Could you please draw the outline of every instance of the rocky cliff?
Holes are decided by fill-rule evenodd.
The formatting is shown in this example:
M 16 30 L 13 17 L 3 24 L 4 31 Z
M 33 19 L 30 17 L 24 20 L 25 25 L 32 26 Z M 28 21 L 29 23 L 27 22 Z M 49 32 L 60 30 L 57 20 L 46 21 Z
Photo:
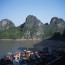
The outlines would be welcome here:
M 11 21 L 7 19 L 4 19 L 0 21 L 0 30 L 3 30 L 8 29 L 12 27 L 15 27 L 14 23 Z
M 30 16 L 27 16 L 25 23 L 20 26 L 22 31 L 23 33 L 24 31 L 23 38 L 26 38 L 31 39 L 29 38 L 35 39 L 39 38 L 40 35 L 44 34 L 43 23 L 38 19 L 34 16 L 32 15 L 28 15 Z
M 8 39 L 6 38 L 11 39 L 9 38 L 14 39 L 45 39 L 54 38 L 59 39 L 62 37 L 63 40 L 65 37 L 65 21 L 61 18 L 55 17 L 51 18 L 50 24 L 46 23 L 44 24 L 38 19 L 37 18 L 37 17 L 32 15 L 28 15 L 26 18 L 25 22 L 19 26 L 17 27 L 15 27 L 14 23 L 11 21 L 7 19 L 4 19 L 0 21 L 0 38 L 4 39 L 2 38 L 6 39 L 4 38 Z M 60 38 L 58 38 L 59 36 Z
M 54 17 L 53 17 L 50 22 L 50 24 L 56 24 L 58 27 L 63 29 L 64 27 L 65 29 L 65 22 L 62 18 Z

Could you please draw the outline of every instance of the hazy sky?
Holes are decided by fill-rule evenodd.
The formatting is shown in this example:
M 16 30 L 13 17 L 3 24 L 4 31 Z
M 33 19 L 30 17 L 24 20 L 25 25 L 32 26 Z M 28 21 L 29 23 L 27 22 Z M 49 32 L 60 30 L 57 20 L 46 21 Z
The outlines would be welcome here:
M 14 22 L 13 23 L 17 26 L 18 26 L 24 22 L 25 22 L 27 16 L 29 15 L 33 15 L 37 17 L 37 18 L 41 20 L 41 22 L 45 23 L 49 23 L 52 17 L 56 17 L 63 18 L 65 21 L 65 0 L 0 0 L 0 20 L 5 19 L 5 18 L 10 20 Z

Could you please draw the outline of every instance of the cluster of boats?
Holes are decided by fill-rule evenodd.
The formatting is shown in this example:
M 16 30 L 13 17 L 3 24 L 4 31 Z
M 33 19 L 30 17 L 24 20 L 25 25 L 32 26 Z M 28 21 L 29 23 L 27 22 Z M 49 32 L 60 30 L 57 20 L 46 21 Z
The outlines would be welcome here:
M 57 50 L 53 50 L 50 54 L 48 47 L 45 47 L 45 49 L 44 47 L 42 51 L 38 50 L 40 51 L 34 51 L 36 52 L 32 51 L 31 52 L 28 48 L 28 50 L 24 49 L 23 51 L 16 51 L 14 55 L 10 52 L 8 53 L 7 53 L 6 57 L 1 59 L 0 62 L 1 65 L 49 65 L 49 62 L 51 65 L 51 61 L 56 60 L 54 59 L 58 60 L 56 59 L 61 58 L 60 52 L 59 54 Z

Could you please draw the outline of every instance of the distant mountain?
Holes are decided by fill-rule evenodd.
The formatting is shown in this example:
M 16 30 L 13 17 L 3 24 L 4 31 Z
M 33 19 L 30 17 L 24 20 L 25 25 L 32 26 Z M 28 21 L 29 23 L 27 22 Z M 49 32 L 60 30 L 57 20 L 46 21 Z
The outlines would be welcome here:
M 28 15 L 26 18 L 26 21 L 22 24 L 20 26 L 16 27 L 15 26 L 13 22 L 7 19 L 4 19 L 0 21 L 0 39 L 54 39 L 58 40 L 56 39 L 60 40 L 62 38 L 64 41 L 65 39 L 64 40 L 65 36 L 65 21 L 63 19 L 56 17 L 51 18 L 50 24 L 46 23 L 44 24 L 38 19 L 37 18 L 37 17 L 32 15 Z
M 12 27 L 15 27 L 14 23 L 11 21 L 7 19 L 4 19 L 0 21 L 0 30 L 3 30 L 8 29 Z
M 57 17 L 53 17 L 50 22 L 50 24 L 56 24 L 59 28 L 64 29 L 65 27 L 65 21 L 62 19 Z
M 4 19 L 0 21 L 0 39 L 13 39 L 20 38 L 20 32 L 17 27 L 15 27 L 14 23 L 11 21 L 7 19 Z
M 54 17 L 51 19 L 51 21 L 50 21 L 50 26 L 51 26 L 55 28 L 55 30 L 53 29 L 54 30 L 54 33 L 53 36 L 50 39 L 54 39 L 54 40 L 65 40 L 65 21 L 62 18 Z M 51 29 L 52 29 L 52 28 Z M 56 31 L 55 31 L 56 30 Z
M 45 38 L 50 38 L 54 36 L 55 32 L 56 33 L 64 34 L 65 26 L 65 21 L 63 19 L 56 17 L 52 17 L 54 18 L 51 18 L 50 24 L 46 25 L 45 26 L 45 31 L 44 38 L 47 37 Z
M 30 16 L 27 16 L 25 23 L 20 26 L 21 29 L 23 33 L 24 33 L 22 38 L 26 38 L 28 39 L 32 38 L 30 39 L 35 39 L 39 38 L 40 35 L 44 34 L 43 23 L 38 19 L 34 16 L 32 15 L 28 15 Z

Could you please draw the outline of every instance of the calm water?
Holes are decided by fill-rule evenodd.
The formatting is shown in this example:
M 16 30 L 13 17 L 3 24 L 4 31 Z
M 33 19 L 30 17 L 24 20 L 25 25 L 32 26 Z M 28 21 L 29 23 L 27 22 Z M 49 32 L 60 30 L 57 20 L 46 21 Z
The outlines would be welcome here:
M 65 50 L 65 41 L 60 41 L 46 40 L 42 41 L 42 42 L 37 40 L 37 41 L 30 40 L 20 41 L 9 41 L 11 40 L 7 41 L 0 40 L 0 58 L 7 54 L 9 51 L 13 53 L 14 54 L 16 52 L 17 48 L 23 47 L 28 48 L 34 48 L 41 49 L 46 46 L 48 46 L 50 49 L 51 50 L 55 48 Z
M 9 52 L 9 51 L 13 53 L 14 54 L 17 49 L 17 48 L 22 47 L 29 48 L 33 48 L 35 46 L 33 45 L 39 42 L 40 41 L 36 41 L 30 40 L 31 41 L 27 40 L 29 41 L 6 41 L 0 40 L 0 58 L 4 56 L 5 55 L 7 55 L 5 54 Z

